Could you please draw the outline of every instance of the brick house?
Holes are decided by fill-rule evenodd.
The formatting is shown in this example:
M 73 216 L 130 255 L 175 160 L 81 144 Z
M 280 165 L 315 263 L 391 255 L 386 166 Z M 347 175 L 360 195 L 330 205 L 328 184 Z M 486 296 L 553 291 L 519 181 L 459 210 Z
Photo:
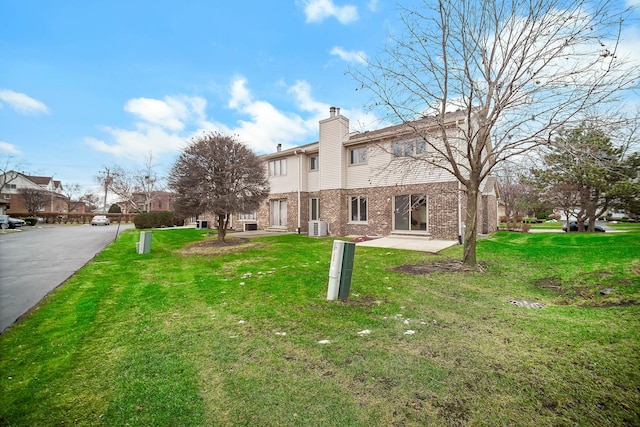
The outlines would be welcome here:
M 141 192 L 137 192 L 133 193 L 130 201 L 120 201 L 116 202 L 121 209 L 123 213 L 147 212 L 166 211 L 174 211 L 174 206 L 175 194 L 167 191 L 156 190 L 147 193 Z
M 10 171 L 0 177 L 0 183 L 3 183 L 0 193 L 0 198 L 6 203 L 5 208 L 5 213 L 10 214 L 11 212 L 22 213 L 26 213 L 27 209 L 23 199 L 20 193 L 20 189 L 29 188 L 43 190 L 47 192 L 47 198 L 40 211 L 47 212 L 66 213 L 67 209 L 66 197 L 63 193 L 63 189 L 61 181 L 55 180 L 51 177 L 25 175 L 18 172 Z
M 308 233 L 311 225 L 313 235 L 329 234 L 338 236 L 355 235 L 381 236 L 395 234 L 408 234 L 441 239 L 459 239 L 463 232 L 466 203 L 466 196 L 456 178 L 442 169 L 416 162 L 415 157 L 428 154 L 424 143 L 416 136 L 412 127 L 399 125 L 362 133 L 349 131 L 349 119 L 341 115 L 339 108 L 331 107 L 330 117 L 319 122 L 319 141 L 306 145 L 263 155 L 271 186 L 269 198 L 256 212 L 243 214 L 234 218 L 236 228 L 256 227 L 266 229 Z M 497 188 L 494 178 L 489 178 L 482 184 L 478 213 L 478 233 L 491 233 L 497 229 Z M 449 139 L 455 139 L 465 119 L 464 113 L 448 113 L 445 119 Z M 415 123 L 423 129 L 437 128 L 434 118 L 425 118 Z

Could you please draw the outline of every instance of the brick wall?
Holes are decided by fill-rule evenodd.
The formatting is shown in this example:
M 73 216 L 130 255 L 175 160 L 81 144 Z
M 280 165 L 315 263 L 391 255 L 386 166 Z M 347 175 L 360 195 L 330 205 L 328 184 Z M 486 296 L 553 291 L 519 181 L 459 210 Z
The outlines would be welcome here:
M 382 236 L 391 234 L 393 225 L 393 201 L 395 195 L 426 194 L 428 198 L 427 204 L 428 228 L 426 234 L 436 239 L 457 240 L 459 236 L 458 215 L 459 197 L 462 207 L 461 220 L 464 221 L 464 209 L 466 209 L 466 197 L 463 192 L 459 194 L 456 181 L 445 183 L 435 183 L 346 190 L 342 189 L 326 190 L 310 193 L 301 193 L 301 233 L 308 233 L 309 209 L 309 198 L 314 197 L 320 198 L 320 220 L 328 222 L 330 234 L 335 236 L 356 235 Z M 479 233 L 491 233 L 497 229 L 495 196 L 481 196 L 478 215 Z M 349 222 L 349 212 L 350 196 L 366 195 L 368 203 L 368 222 L 361 224 Z M 296 232 L 297 224 L 297 192 L 271 194 L 268 200 L 287 199 L 287 230 Z M 257 212 L 259 228 L 265 229 L 270 227 L 270 203 L 266 201 L 261 204 Z

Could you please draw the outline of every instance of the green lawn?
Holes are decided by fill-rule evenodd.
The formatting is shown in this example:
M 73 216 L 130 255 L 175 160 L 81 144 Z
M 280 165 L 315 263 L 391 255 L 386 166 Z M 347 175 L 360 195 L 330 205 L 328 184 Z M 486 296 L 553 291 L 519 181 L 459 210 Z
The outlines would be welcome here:
M 461 258 L 461 247 L 453 247 L 440 255 L 357 247 L 350 298 L 347 302 L 327 302 L 326 295 L 332 240 L 293 235 L 261 238 L 221 251 L 206 245 L 188 248 L 191 243 L 207 240 L 202 230 L 154 230 L 151 255 L 136 255 L 137 230 L 126 232 L 29 315 L 0 336 L 0 426 L 104 425 L 109 426 L 202 426 L 227 425 L 267 426 L 478 425 L 640 425 L 640 233 L 558 234 L 499 233 L 478 242 L 478 254 L 485 272 L 442 272 L 419 276 L 393 271 L 396 266 Z M 527 309 L 509 303 L 510 299 L 544 303 L 545 309 Z M 608 288 L 617 289 L 606 296 L 598 291 Z

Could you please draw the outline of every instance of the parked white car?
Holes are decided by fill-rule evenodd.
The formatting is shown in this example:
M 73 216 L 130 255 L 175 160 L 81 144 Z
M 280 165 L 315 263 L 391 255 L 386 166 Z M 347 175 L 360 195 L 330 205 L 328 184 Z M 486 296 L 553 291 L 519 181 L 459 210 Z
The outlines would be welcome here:
M 103 225 L 107 226 L 111 223 L 110 222 L 108 217 L 104 215 L 97 215 L 92 218 L 91 223 L 92 226 Z

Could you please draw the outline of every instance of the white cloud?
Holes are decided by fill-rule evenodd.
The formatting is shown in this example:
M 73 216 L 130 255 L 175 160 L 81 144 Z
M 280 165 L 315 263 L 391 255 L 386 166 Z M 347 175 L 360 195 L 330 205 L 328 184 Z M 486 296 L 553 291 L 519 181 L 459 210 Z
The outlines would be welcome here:
M 0 141 L 0 152 L 3 152 L 11 154 L 19 154 L 21 153 L 19 149 L 14 145 L 3 141 Z
M 311 87 L 308 82 L 300 80 L 298 81 L 292 86 L 288 88 L 287 93 L 293 95 L 296 101 L 297 105 L 301 110 L 314 113 L 320 116 L 324 116 L 328 113 L 329 105 L 318 101 L 314 100 L 311 94 Z
M 238 76 L 231 84 L 231 97 L 228 104 L 229 108 L 247 116 L 251 120 L 238 120 L 236 127 L 228 129 L 231 133 L 239 135 L 240 140 L 259 153 L 275 151 L 277 144 L 281 144 L 286 147 L 314 133 L 317 128 L 317 121 L 314 126 L 307 120 L 294 113 L 286 113 L 278 110 L 271 104 L 265 101 L 255 100 L 247 87 L 247 79 Z M 289 89 L 288 93 L 296 95 L 295 89 Z
M 352 63 L 366 64 L 367 60 L 366 52 L 362 51 L 348 51 L 339 46 L 335 46 L 331 49 L 330 54 L 338 57 L 347 62 Z
M 358 12 L 356 7 L 352 5 L 338 6 L 334 4 L 333 0 L 304 0 L 303 2 L 306 18 L 306 22 L 321 22 L 325 19 L 334 16 L 341 24 L 346 24 L 358 20 Z
M 206 106 L 206 100 L 200 97 L 190 97 L 184 95 L 166 96 L 163 100 L 148 98 L 138 98 L 129 100 L 124 107 L 125 111 L 133 114 L 136 119 L 134 131 L 106 126 L 102 128 L 110 137 L 110 143 L 93 137 L 85 137 L 85 142 L 96 150 L 112 154 L 119 157 L 139 158 L 149 154 L 159 155 L 178 151 L 184 146 L 187 136 L 184 132 L 187 127 L 199 126 L 206 118 L 205 110 Z
M 206 102 L 203 98 L 182 96 L 174 97 L 166 96 L 164 100 L 160 100 L 147 98 L 138 98 L 130 100 L 126 103 L 124 109 L 129 112 L 137 116 L 144 121 L 155 124 L 167 129 L 176 131 L 184 129 L 186 122 L 194 118 L 199 118 L 204 117 L 204 109 L 206 106 Z
M 28 96 L 25 94 L 6 89 L 2 89 L 0 92 L 0 101 L 8 105 L 20 114 L 28 114 L 49 113 L 48 109 L 44 103 Z
M 110 144 L 104 141 L 91 137 L 85 138 L 85 142 L 97 150 L 112 154 L 118 157 L 135 158 L 142 158 L 150 153 L 157 155 L 178 151 L 185 144 L 185 138 L 179 134 L 167 132 L 167 131 L 158 126 L 148 126 L 140 125 L 134 130 L 129 130 L 106 127 L 104 129 L 111 137 L 114 143 Z
M 367 6 L 370 11 L 376 12 L 378 9 L 378 0 L 370 0 Z
M 205 115 L 206 100 L 200 97 L 176 96 L 167 96 L 162 99 L 140 98 L 129 100 L 125 105 L 125 110 L 131 113 L 135 118 L 133 130 L 106 126 L 101 129 L 107 134 L 106 138 L 86 137 L 85 143 L 97 150 L 119 157 L 139 158 L 152 152 L 156 156 L 178 152 L 192 137 L 200 135 L 204 131 L 217 131 L 231 135 L 238 135 L 240 140 L 259 153 L 274 152 L 278 144 L 282 144 L 285 148 L 311 142 L 318 132 L 318 121 L 328 116 L 329 106 L 313 99 L 310 84 L 301 80 L 290 86 L 284 85 L 284 90 L 293 100 L 300 114 L 280 110 L 269 102 L 255 98 L 249 89 L 247 79 L 238 75 L 229 86 L 229 98 L 226 106 L 240 117 L 235 123 L 226 124 Z

